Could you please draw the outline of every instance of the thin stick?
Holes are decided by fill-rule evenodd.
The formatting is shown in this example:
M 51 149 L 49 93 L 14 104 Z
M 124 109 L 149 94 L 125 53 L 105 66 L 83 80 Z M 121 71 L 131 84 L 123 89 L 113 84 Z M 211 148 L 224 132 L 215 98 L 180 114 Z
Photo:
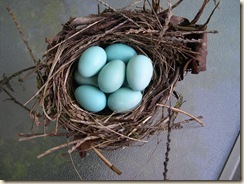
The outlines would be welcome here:
M 216 5 L 215 7 L 212 11 L 210 15 L 207 20 L 201 27 L 205 27 L 209 22 L 212 16 L 219 5 L 220 4 L 220 0 Z
M 11 98 L 7 100 L 11 100 L 18 105 L 29 112 L 31 111 L 28 107 L 24 106 L 23 105 L 22 103 L 17 100 L 15 100 L 17 99 L 13 97 L 6 89 L 2 88 L 0 89 L 2 90 Z
M 119 12 L 123 17 L 127 19 L 138 27 L 142 27 L 134 21 L 132 19 L 120 12 Z M 117 10 L 113 8 L 106 3 L 101 0 L 96 0 L 108 8 L 114 11 L 115 13 L 116 11 Z
M 198 12 L 194 18 L 191 22 L 191 24 L 196 24 L 202 14 L 205 7 L 210 0 L 204 0 L 204 1 L 201 7 Z
M 23 73 L 33 69 L 37 67 L 36 66 L 33 66 L 26 68 L 15 73 L 8 77 L 7 78 L 4 74 L 3 79 L 0 80 L 0 87 L 2 87 L 7 84 L 8 84 L 8 83 L 11 79 L 16 77 Z
M 177 2 L 174 4 L 173 4 L 171 9 L 173 10 L 175 8 L 182 2 L 184 1 L 182 0 L 178 0 L 178 2 Z M 170 10 L 168 9 L 165 10 L 159 13 L 160 14 L 164 14 L 168 11 Z
M 104 157 L 104 155 L 102 155 L 102 153 L 97 149 L 93 146 L 92 147 L 92 148 L 94 151 L 101 159 L 109 168 L 119 175 L 123 174 L 122 173 L 119 169 L 114 166 L 109 160 Z
M 170 109 L 176 112 L 178 112 L 186 115 L 192 118 L 196 121 L 202 126 L 204 126 L 204 122 L 201 121 L 201 120 L 194 116 L 184 111 L 177 108 L 171 107 L 167 105 L 161 104 L 155 104 L 158 106 L 165 107 Z
M 76 143 L 80 141 L 81 140 L 76 140 L 74 141 L 68 142 L 66 143 L 52 148 L 37 156 L 37 158 L 41 158 L 57 150 L 64 148 L 68 146 Z
M 70 145 L 77 143 L 83 140 L 73 140 L 75 141 L 68 142 L 66 143 L 52 148 L 37 156 L 37 158 L 41 158 L 55 151 L 69 146 Z M 89 140 L 93 140 L 99 138 L 96 136 L 91 136 L 87 138 L 84 139 Z
M 124 7 L 120 10 L 123 10 L 128 9 L 128 8 L 137 4 L 145 0 L 139 0 L 130 4 L 125 7 Z
M 71 154 L 70 155 L 69 153 L 70 159 L 75 170 L 81 181 L 82 179 L 83 181 L 83 179 L 79 173 L 79 172 L 76 167 L 75 165 Z
M 171 126 L 171 128 L 181 127 L 179 126 L 184 123 L 189 123 L 195 120 L 196 119 L 191 118 L 189 119 L 188 119 L 175 123 L 174 122 Z M 202 116 L 197 116 L 198 119 L 202 119 L 204 117 Z
M 149 120 L 152 116 L 148 116 L 146 119 L 135 128 L 127 135 L 129 137 L 131 135 L 139 128 Z
M 20 25 L 17 20 L 16 16 L 13 13 L 8 5 L 5 0 L 2 2 L 4 2 L 6 9 L 12 18 L 12 19 L 16 26 L 21 37 L 21 38 L 29 52 L 30 55 L 35 64 L 39 62 L 38 61 L 33 54 L 28 42 L 23 33 L 23 31 Z
M 66 42 L 72 38 L 76 36 L 86 30 L 95 25 L 101 21 L 105 20 L 103 19 L 100 20 L 95 22 L 87 26 L 83 29 L 80 30 L 74 34 L 60 42 L 51 48 L 46 51 L 45 54 L 46 55 L 51 51 L 60 45 Z
M 23 141 L 30 140 L 35 138 L 46 137 L 51 135 L 49 134 L 48 134 L 44 133 L 46 134 L 34 135 L 30 137 L 24 137 L 19 139 L 19 141 Z
M 80 174 L 76 167 L 72 157 L 72 154 L 69 154 L 71 162 L 72 162 L 73 167 L 75 170 L 77 174 L 80 179 L 80 180 L 84 180 L 83 179 Z M 69 142 L 69 139 L 68 140 Z
M 101 127 L 106 129 L 124 138 L 126 138 L 134 141 L 143 142 L 148 142 L 148 141 L 137 139 L 124 135 L 117 132 L 108 127 L 103 125 L 99 122 L 97 122 Z
M 168 168 L 167 168 L 169 160 L 170 145 L 171 139 L 170 137 L 171 133 L 171 126 L 169 125 L 173 124 L 174 118 L 172 118 L 173 112 L 172 114 L 172 109 L 170 108 L 168 109 L 169 119 L 167 123 L 167 129 L 168 127 L 167 136 L 166 151 L 165 155 L 164 168 L 163 177 L 164 175 L 164 180 L 167 180 L 167 176 Z

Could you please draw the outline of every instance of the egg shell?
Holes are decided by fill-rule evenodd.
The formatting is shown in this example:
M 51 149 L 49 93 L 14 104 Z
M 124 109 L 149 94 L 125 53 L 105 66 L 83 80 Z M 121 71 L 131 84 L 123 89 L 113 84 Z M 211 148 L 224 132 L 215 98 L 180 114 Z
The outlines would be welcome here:
M 75 97 L 80 106 L 86 110 L 93 112 L 98 112 L 102 110 L 106 107 L 106 97 L 104 93 L 98 88 L 94 86 L 87 85 L 83 85 L 76 88 L 75 93 Z
M 108 63 L 109 62 L 113 60 L 121 60 L 126 63 L 128 63 L 128 62 L 133 56 L 137 55 L 136 51 L 131 47 L 125 44 L 119 43 L 114 43 L 116 44 L 112 44 L 107 47 L 106 47 L 105 51 L 106 51 Z
M 106 53 L 104 49 L 98 46 L 92 46 L 84 51 L 80 57 L 79 59 L 78 66 L 78 70 L 80 74 L 84 77 L 89 77 L 93 76 L 100 71 L 103 66 L 105 65 L 107 58 L 107 57 Z
M 98 78 L 98 85 L 101 90 L 106 93 L 111 93 L 119 89 L 122 85 L 124 81 L 125 77 L 125 65 L 123 61 L 119 60 L 113 60 L 105 65 L 99 73 Z
M 142 55 L 137 55 L 130 59 L 130 60 L 127 65 L 126 72 L 126 76 L 128 84 L 129 84 L 130 88 L 136 91 L 141 91 L 145 89 L 149 84 L 151 80 L 153 73 L 153 68 L 152 64 L 151 59 L 146 56 Z
M 140 103 L 142 99 L 142 94 L 140 91 L 136 91 L 129 89 L 131 88 L 122 87 L 113 93 L 109 95 L 107 103 L 108 107 L 113 111 L 117 112 L 118 113 L 122 113 L 135 109 Z
M 90 77 L 83 77 L 78 71 L 77 69 L 74 73 L 74 78 L 77 84 L 80 85 L 89 85 L 98 86 L 97 81 L 97 75 Z

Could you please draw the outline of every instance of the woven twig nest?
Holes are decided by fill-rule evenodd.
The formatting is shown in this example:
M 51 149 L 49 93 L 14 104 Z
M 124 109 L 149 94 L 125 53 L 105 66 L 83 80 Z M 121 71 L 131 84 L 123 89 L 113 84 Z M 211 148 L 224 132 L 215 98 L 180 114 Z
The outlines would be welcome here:
M 166 109 L 174 109 L 179 108 L 182 103 L 182 98 L 179 98 L 175 108 L 168 107 L 166 104 L 174 92 L 174 88 L 177 82 L 183 79 L 184 74 L 188 71 L 195 73 L 206 70 L 206 58 L 207 24 L 209 20 L 204 25 L 197 25 L 196 23 L 204 8 L 208 1 L 204 1 L 203 5 L 197 14 L 194 20 L 190 21 L 184 18 L 173 15 L 171 10 L 177 6 L 180 1 L 174 5 L 169 4 L 169 8 L 158 13 L 159 5 L 154 0 L 151 9 L 131 10 L 122 9 L 115 10 L 105 4 L 108 8 L 104 12 L 86 17 L 72 18 L 64 25 L 61 32 L 51 39 L 47 39 L 48 46 L 43 61 L 37 64 L 38 84 L 37 101 L 40 105 L 44 114 L 44 126 L 46 126 L 51 122 L 56 122 L 56 127 L 53 131 L 48 133 L 47 136 L 63 135 L 67 136 L 73 140 L 68 144 L 74 146 L 68 151 L 70 153 L 75 150 L 80 151 L 82 158 L 87 150 L 100 148 L 113 149 L 131 145 L 133 143 L 143 143 L 148 137 L 156 132 L 173 126 L 172 115 Z M 92 46 L 98 46 L 105 47 L 113 43 L 124 43 L 134 48 L 138 54 L 142 54 L 147 56 L 153 61 L 153 76 L 149 85 L 143 92 L 143 99 L 140 105 L 135 109 L 129 112 L 123 113 L 119 113 L 108 111 L 104 111 L 97 113 L 91 113 L 81 108 L 74 98 L 74 92 L 75 86 L 73 78 L 74 69 L 77 64 L 77 60 L 86 49 Z M 47 151 L 38 157 L 41 157 L 53 151 L 66 146 L 66 144 Z M 39 122 L 34 107 L 31 113 L 37 122 Z M 65 128 L 68 133 L 60 133 L 60 128 Z M 161 114 L 160 118 L 156 118 L 159 111 Z

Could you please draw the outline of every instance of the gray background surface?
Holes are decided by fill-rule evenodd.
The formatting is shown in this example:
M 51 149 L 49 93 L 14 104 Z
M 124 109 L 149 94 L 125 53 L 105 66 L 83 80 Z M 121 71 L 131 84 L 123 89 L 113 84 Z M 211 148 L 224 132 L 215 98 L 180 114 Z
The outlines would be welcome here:
M 182 82 L 178 83 L 177 90 L 183 95 L 186 102 L 181 108 L 194 115 L 203 115 L 205 124 L 203 128 L 195 123 L 185 125 L 184 129 L 172 131 L 172 137 L 168 177 L 171 180 L 217 180 L 227 159 L 236 138 L 240 130 L 240 1 L 235 1 L 222 0 L 208 27 L 209 30 L 215 29 L 220 32 L 214 35 L 209 33 L 208 41 L 207 71 L 196 75 L 188 74 Z M 52 147 L 67 141 L 61 138 L 43 138 L 19 143 L 17 133 L 29 132 L 32 124 L 26 111 L 9 101 L 4 100 L 8 97 L 2 92 L 0 98 L 0 179 L 7 180 L 80 180 L 73 167 L 69 156 L 60 156 L 66 151 L 57 152 L 41 159 L 36 159 L 37 155 Z M 72 156 L 83 180 L 163 180 L 163 166 L 166 138 L 166 132 L 152 137 L 147 144 L 141 147 L 132 147 L 110 152 L 103 152 L 106 157 L 124 173 L 120 176 L 115 174 L 91 151 L 86 159 L 80 160 L 76 153 Z M 36 57 L 41 58 L 46 47 L 44 41 L 45 37 L 53 37 L 61 28 L 61 24 L 66 22 L 70 16 L 84 16 L 97 12 L 97 1 L 93 0 L 42 0 L 8 0 L 7 2 L 17 17 Z M 21 39 L 13 22 L 4 7 L 4 3 L 0 0 L 0 75 L 4 74 L 9 75 L 19 70 L 34 65 Z M 34 76 L 26 79 L 24 83 L 19 83 L 15 80 L 11 83 L 15 90 L 14 94 L 21 102 L 25 102 L 36 92 Z M 201 1 L 185 0 L 178 8 L 174 10 L 174 14 L 192 19 L 201 5 Z M 106 0 L 114 8 L 123 7 L 130 4 L 133 0 L 116 1 Z M 211 0 L 199 23 L 204 23 L 214 6 Z M 187 118 L 180 115 L 179 120 Z M 43 129 L 34 129 L 41 132 Z

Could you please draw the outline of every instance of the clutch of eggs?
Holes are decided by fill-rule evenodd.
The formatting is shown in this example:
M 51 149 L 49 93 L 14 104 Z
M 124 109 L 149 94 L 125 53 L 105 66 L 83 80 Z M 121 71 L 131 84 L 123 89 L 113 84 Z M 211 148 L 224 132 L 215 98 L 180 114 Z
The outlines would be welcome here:
M 75 97 L 79 105 L 86 110 L 95 113 L 101 111 L 107 107 L 112 111 L 119 113 L 127 112 L 136 108 L 141 103 L 142 97 L 142 92 L 149 84 L 152 78 L 153 70 L 151 59 L 144 55 L 137 55 L 136 51 L 131 47 L 125 44 L 119 43 L 108 45 L 105 49 L 99 46 L 93 46 L 85 50 L 80 57 L 78 63 L 78 67 L 74 74 L 74 78 L 78 86 L 75 91 Z

